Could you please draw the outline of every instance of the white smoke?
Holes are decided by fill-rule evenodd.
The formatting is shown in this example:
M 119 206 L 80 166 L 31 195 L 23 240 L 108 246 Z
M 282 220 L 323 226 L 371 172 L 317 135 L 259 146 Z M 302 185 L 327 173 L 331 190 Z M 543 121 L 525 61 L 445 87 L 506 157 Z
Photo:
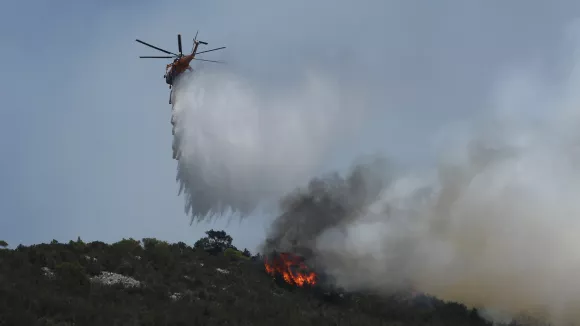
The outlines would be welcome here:
M 179 81 L 174 88 L 173 118 L 175 122 L 174 147 L 178 154 L 178 170 L 177 179 L 186 198 L 186 213 L 190 213 L 193 219 L 201 220 L 209 216 L 231 212 L 245 214 L 252 212 L 262 200 L 277 198 L 284 192 L 307 180 L 319 168 L 332 149 L 356 124 L 363 112 L 363 104 L 353 90 L 343 89 L 333 80 L 314 73 L 308 74 L 296 88 L 289 88 L 279 91 L 259 89 L 240 77 L 230 73 L 212 70 L 212 72 L 197 71 Z
M 416 289 L 438 297 L 493 311 L 496 316 L 527 314 L 555 324 L 576 323 L 580 320 L 580 151 L 580 71 L 576 65 L 569 76 L 556 89 L 553 83 L 543 82 L 530 73 L 517 72 L 499 87 L 491 112 L 462 130 L 448 130 L 442 143 L 440 165 L 423 175 L 417 173 L 399 177 L 386 188 L 367 213 L 338 227 L 329 228 L 317 238 L 317 256 L 324 260 L 329 272 L 345 287 L 395 290 L 408 284 Z

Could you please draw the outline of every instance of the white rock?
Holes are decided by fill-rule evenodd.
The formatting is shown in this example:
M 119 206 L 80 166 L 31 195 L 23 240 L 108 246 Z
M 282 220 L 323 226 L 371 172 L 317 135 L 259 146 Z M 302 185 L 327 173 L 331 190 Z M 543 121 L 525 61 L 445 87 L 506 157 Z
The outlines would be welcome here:
M 55 276 L 54 272 L 49 268 L 47 267 L 42 267 L 41 269 L 44 275 L 50 279 L 53 279 Z
M 137 287 L 141 286 L 141 282 L 133 278 L 119 274 L 105 271 L 100 274 L 102 275 L 91 277 L 91 281 L 100 283 L 106 285 L 122 284 L 125 287 Z

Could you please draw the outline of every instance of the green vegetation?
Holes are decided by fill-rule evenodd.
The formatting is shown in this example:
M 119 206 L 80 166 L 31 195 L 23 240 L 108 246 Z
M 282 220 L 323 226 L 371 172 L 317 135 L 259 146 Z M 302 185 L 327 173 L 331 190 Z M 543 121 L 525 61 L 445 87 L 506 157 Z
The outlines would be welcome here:
M 249 256 L 243 255 L 245 254 L 241 252 L 232 248 L 229 248 L 224 251 L 224 255 L 231 258 L 233 260 L 241 259 L 245 260 L 249 260 L 250 258 Z
M 173 244 L 150 238 L 139 240 L 125 239 L 109 245 L 99 241 L 84 243 L 80 238 L 65 244 L 54 241 L 50 243 L 0 250 L 0 325 L 254 325 L 485 325 L 474 310 L 470 310 L 461 305 L 430 299 L 429 304 L 421 306 L 400 300 L 359 293 L 330 296 L 314 289 L 294 288 L 276 281 L 266 274 L 260 256 L 252 256 L 248 250 L 240 251 L 232 245 L 232 238 L 223 231 L 211 230 L 192 247 L 182 242 Z M 5 242 L 0 242 L 0 246 L 6 247 Z

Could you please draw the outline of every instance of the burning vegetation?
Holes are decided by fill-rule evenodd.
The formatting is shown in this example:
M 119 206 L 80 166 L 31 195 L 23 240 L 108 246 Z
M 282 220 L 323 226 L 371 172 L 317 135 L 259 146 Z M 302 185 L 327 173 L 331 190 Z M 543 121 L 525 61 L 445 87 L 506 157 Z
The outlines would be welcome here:
M 318 278 L 316 273 L 310 270 L 308 266 L 304 262 L 304 258 L 290 253 L 285 252 L 283 253 L 275 253 L 270 256 L 270 258 L 266 257 L 264 261 L 266 272 L 273 277 L 281 277 L 286 283 L 300 287 L 308 286 L 312 286 L 316 284 Z

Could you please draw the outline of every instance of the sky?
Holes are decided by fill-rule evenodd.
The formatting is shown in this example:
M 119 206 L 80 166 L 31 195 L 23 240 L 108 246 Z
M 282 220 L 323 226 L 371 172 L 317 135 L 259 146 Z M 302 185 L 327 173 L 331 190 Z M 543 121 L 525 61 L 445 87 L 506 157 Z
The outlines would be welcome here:
M 203 57 L 226 60 L 231 71 L 247 79 L 255 89 L 274 92 L 296 81 L 312 66 L 339 81 L 348 81 L 365 87 L 373 114 L 359 134 L 352 137 L 326 165 L 330 168 L 347 166 L 357 155 L 380 151 L 414 166 L 433 160 L 436 136 L 452 123 L 475 118 L 489 108 L 489 95 L 500 76 L 523 65 L 536 65 L 547 80 L 567 74 L 565 62 L 574 50 L 561 44 L 580 12 L 580 4 L 572 1 L 529 1 L 491 2 L 439 1 L 435 2 L 367 0 L 360 2 L 338 0 L 269 2 L 263 1 L 122 1 L 78 2 L 74 1 L 4 1 L 0 6 L 0 70 L 3 77 L 0 84 L 0 237 L 12 245 L 76 239 L 111 242 L 126 238 L 154 237 L 172 242 L 181 241 L 192 244 L 210 228 L 226 230 L 234 239 L 235 246 L 254 249 L 261 241 L 272 216 L 252 216 L 243 221 L 191 224 L 184 212 L 184 198 L 177 196 L 176 163 L 171 156 L 171 128 L 167 86 L 162 78 L 166 61 L 138 59 L 140 55 L 160 54 L 134 41 L 138 38 L 169 50 L 176 50 L 176 34 L 180 32 L 186 45 L 199 29 L 199 38 L 214 46 L 228 46 L 224 50 Z

